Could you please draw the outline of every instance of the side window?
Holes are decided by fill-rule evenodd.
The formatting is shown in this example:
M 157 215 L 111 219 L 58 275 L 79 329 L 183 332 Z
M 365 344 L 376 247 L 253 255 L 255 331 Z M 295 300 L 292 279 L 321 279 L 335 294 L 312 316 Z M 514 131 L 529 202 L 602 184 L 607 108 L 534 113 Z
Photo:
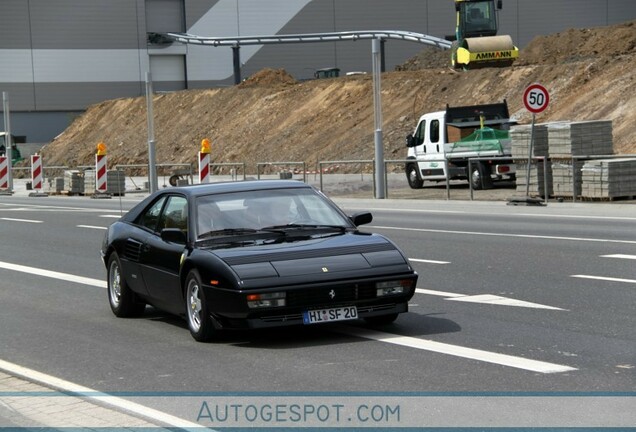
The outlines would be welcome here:
M 186 231 L 187 229 L 187 221 L 188 217 L 187 210 L 187 201 L 185 197 L 179 196 L 170 196 L 162 214 L 159 225 L 159 231 L 165 228 L 177 228 Z
M 152 205 L 139 217 L 138 222 L 139 225 L 147 228 L 153 231 L 157 231 L 157 225 L 161 211 L 167 198 L 163 197 L 158 200 Z
M 430 142 L 435 143 L 439 142 L 439 120 L 432 120 L 430 126 Z
M 415 141 L 418 146 L 424 143 L 426 120 L 422 120 L 419 124 L 414 137 Z M 424 146 L 424 151 L 426 151 L 425 147 Z
M 419 123 L 415 136 L 415 138 L 418 146 L 419 145 L 420 145 L 424 142 L 425 130 L 426 121 L 425 120 Z

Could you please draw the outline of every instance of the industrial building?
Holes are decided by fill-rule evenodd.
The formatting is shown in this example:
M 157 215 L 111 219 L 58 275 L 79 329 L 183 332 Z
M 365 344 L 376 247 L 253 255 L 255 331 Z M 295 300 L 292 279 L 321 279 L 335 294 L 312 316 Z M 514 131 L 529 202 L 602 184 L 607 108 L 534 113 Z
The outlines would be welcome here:
M 245 36 L 374 30 L 405 30 L 443 38 L 454 31 L 455 15 L 453 0 L 91 0 L 0 0 L 0 91 L 9 94 L 12 133 L 30 142 L 46 143 L 65 129 L 75 117 L 92 104 L 109 99 L 145 95 L 145 72 L 151 72 L 155 91 L 169 91 L 234 85 L 232 47 L 197 46 L 165 41 L 152 33 L 181 32 L 202 36 Z M 503 8 L 499 13 L 500 33 L 511 35 L 517 46 L 522 48 L 538 35 L 555 33 L 570 28 L 605 26 L 636 19 L 634 0 L 503 0 Z M 277 45 L 254 45 L 240 47 L 240 71 L 244 78 L 263 68 L 283 68 L 297 79 L 311 79 L 316 69 L 336 67 L 343 71 L 371 71 L 371 42 L 367 40 Z M 413 42 L 389 40 L 385 44 L 385 66 L 389 71 L 425 47 Z M 3 121 L 0 117 L 0 130 L 4 129 Z

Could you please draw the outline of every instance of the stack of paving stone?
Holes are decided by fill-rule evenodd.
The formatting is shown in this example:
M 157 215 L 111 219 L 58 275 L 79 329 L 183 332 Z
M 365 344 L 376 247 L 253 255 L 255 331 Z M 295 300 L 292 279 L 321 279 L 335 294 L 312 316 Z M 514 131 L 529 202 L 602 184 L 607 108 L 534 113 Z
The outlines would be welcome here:
M 598 198 L 611 199 L 619 197 L 631 197 L 636 196 L 636 158 L 622 158 L 620 159 L 599 159 L 586 161 L 582 169 L 582 185 L 581 196 L 585 198 Z
M 125 195 L 125 176 L 123 172 L 118 170 L 108 170 L 106 174 L 106 193 L 113 195 Z M 87 170 L 85 173 L 85 193 L 91 195 L 96 193 L 96 170 Z
M 70 194 L 84 194 L 84 177 L 83 173 L 77 170 L 68 170 L 64 172 L 64 190 Z
M 125 175 L 123 171 L 117 170 L 107 170 L 107 193 L 117 196 L 122 195 L 120 196 L 125 196 Z
M 511 128 L 510 132 L 510 136 L 512 143 L 512 156 L 516 163 L 516 191 L 526 193 L 527 164 L 528 160 L 531 132 L 531 125 L 518 125 Z M 553 194 L 551 162 L 548 160 L 545 166 L 542 160 L 531 160 L 529 188 L 528 186 L 528 195 L 533 196 L 546 196 L 546 183 L 548 196 Z M 547 124 L 535 124 L 533 135 L 533 151 L 531 157 L 548 157 L 548 139 Z
M 585 161 L 582 157 L 586 156 L 609 155 L 613 154 L 612 123 L 609 119 L 598 121 L 563 122 L 548 124 L 547 128 L 548 134 L 548 150 L 552 163 L 553 190 L 555 196 L 568 197 L 575 197 L 581 194 L 581 170 Z
M 49 192 L 57 193 L 61 193 L 64 189 L 64 177 L 57 177 L 53 178 L 49 178 L 48 181 L 49 189 L 48 187 Z

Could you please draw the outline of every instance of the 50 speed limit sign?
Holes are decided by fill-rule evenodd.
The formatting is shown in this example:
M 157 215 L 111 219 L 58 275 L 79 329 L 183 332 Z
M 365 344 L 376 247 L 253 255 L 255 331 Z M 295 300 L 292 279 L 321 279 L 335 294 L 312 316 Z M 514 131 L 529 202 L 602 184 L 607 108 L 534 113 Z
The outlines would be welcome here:
M 533 113 L 539 113 L 543 111 L 547 108 L 549 101 L 549 94 L 546 88 L 539 84 L 533 84 L 528 86 L 524 92 L 523 98 L 524 104 L 527 110 Z

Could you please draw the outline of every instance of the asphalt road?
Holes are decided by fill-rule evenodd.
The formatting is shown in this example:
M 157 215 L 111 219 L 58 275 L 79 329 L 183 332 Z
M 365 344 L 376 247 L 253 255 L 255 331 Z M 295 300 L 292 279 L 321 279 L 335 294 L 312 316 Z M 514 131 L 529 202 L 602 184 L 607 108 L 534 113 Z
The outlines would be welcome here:
M 149 308 L 141 319 L 115 319 L 108 306 L 105 287 L 105 270 L 98 253 L 105 227 L 136 202 L 136 198 L 113 199 L 0 197 L 0 359 L 99 391 L 108 392 L 520 392 L 633 392 L 636 385 L 636 214 L 632 205 L 555 203 L 545 207 L 513 207 L 504 203 L 338 199 L 338 203 L 350 213 L 363 209 L 373 210 L 374 222 L 363 229 L 385 234 L 403 249 L 419 273 L 418 291 L 411 302 L 410 311 L 391 325 L 371 328 L 358 324 L 231 333 L 218 343 L 200 344 L 191 339 L 184 321 Z

